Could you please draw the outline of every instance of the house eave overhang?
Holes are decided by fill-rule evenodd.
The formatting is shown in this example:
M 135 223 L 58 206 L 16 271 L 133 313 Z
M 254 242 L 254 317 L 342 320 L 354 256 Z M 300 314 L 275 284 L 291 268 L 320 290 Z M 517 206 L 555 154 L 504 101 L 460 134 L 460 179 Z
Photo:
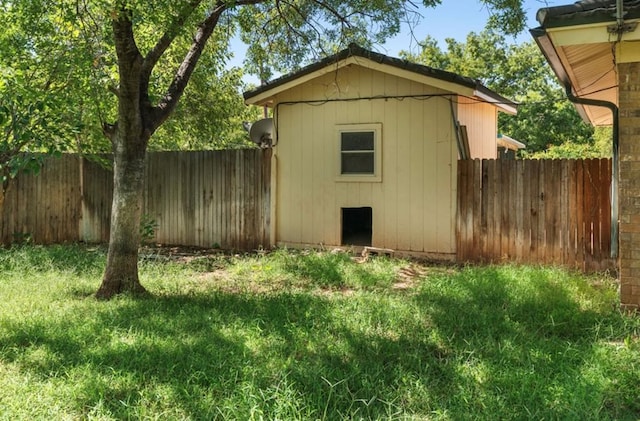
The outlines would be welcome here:
M 505 135 L 499 134 L 497 140 L 497 144 L 498 146 L 513 150 L 515 151 L 526 148 L 525 144 L 517 140 Z
M 540 28 L 535 28 L 530 31 L 533 37 L 559 81 L 564 86 L 573 86 L 570 76 L 548 34 L 544 28 L 538 27 Z M 583 104 L 574 104 L 579 114 L 584 121 L 590 122 L 591 120 Z
M 618 63 L 640 60 L 640 0 L 624 0 L 623 5 L 622 21 L 617 20 L 615 0 L 582 0 L 570 5 L 539 9 L 537 18 L 541 26 L 532 30 L 531 33 L 559 80 L 577 99 L 576 108 L 584 120 L 596 126 L 612 124 L 612 116 L 605 104 L 617 105 L 618 97 L 616 67 Z
M 493 104 L 501 110 L 508 113 L 516 113 L 517 104 L 486 88 L 479 81 L 452 73 L 373 52 L 352 44 L 346 49 L 334 55 L 305 67 L 298 71 L 279 78 L 244 94 L 245 103 L 252 105 L 273 105 L 273 100 L 278 94 L 321 76 L 351 65 L 356 65 L 390 74 L 420 83 L 438 88 L 456 95 L 474 97 Z

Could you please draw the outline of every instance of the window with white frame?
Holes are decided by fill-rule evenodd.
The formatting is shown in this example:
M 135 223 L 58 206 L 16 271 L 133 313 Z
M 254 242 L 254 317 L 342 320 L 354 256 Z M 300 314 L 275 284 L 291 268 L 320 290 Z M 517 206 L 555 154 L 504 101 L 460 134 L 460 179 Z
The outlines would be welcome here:
M 381 181 L 381 124 L 377 123 L 372 124 L 365 124 L 343 125 L 337 127 L 339 144 L 339 162 L 338 181 Z

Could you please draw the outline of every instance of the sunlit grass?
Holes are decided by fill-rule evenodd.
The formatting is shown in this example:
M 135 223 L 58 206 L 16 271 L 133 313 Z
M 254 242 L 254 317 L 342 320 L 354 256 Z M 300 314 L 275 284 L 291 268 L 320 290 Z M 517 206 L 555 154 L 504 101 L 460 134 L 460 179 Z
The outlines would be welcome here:
M 344 253 L 295 252 L 282 250 L 262 255 L 174 257 L 144 252 L 140 263 L 142 283 L 153 293 L 149 299 L 119 297 L 106 303 L 93 299 L 104 267 L 105 249 L 75 246 L 21 247 L 0 251 L 0 419 L 287 419 L 640 419 L 640 320 L 618 311 L 615 283 L 607 276 L 585 277 L 559 269 L 512 266 L 462 268 L 429 266 L 381 257 L 359 263 Z

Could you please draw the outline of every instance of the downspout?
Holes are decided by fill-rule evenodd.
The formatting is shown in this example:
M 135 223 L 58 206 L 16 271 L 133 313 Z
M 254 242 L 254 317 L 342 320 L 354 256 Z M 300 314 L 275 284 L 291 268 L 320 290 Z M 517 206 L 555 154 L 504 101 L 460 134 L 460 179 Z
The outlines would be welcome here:
M 618 188 L 619 166 L 619 107 L 614 103 L 607 101 L 576 97 L 573 93 L 570 82 L 565 82 L 565 91 L 568 98 L 573 103 L 585 105 L 605 107 L 610 109 L 613 115 L 612 128 L 612 170 L 611 193 L 611 258 L 617 259 L 619 250 L 618 237 L 619 237 L 618 220 L 619 215 L 618 204 Z

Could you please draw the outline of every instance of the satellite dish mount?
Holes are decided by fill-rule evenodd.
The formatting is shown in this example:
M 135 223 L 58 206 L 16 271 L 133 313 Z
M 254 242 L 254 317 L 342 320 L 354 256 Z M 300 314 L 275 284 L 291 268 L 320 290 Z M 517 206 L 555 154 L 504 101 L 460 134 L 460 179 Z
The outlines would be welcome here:
M 268 148 L 272 146 L 273 138 L 273 128 L 274 130 L 273 118 L 265 118 L 260 120 L 259 120 L 252 124 L 249 130 L 250 139 L 260 147 L 263 148 Z

